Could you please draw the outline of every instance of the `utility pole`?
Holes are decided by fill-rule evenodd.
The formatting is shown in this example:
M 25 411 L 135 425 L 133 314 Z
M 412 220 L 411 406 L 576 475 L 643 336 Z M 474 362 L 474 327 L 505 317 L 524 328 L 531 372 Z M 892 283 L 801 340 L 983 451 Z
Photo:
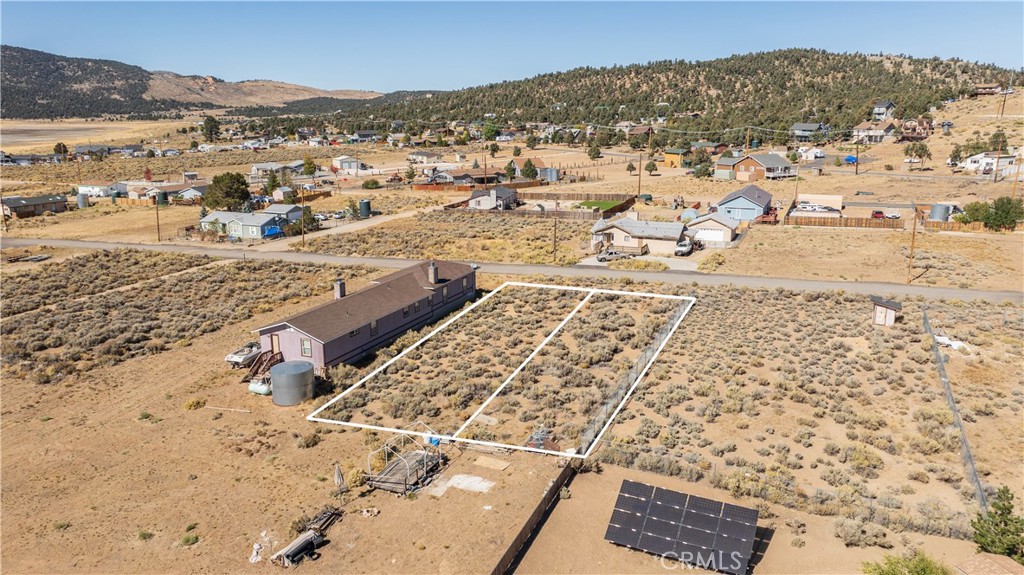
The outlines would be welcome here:
M 300 227 L 302 239 L 301 240 L 301 244 L 302 248 L 305 248 L 305 228 L 304 224 L 305 214 L 305 208 L 304 195 L 305 189 L 303 186 L 300 190 L 300 199 L 302 210 L 300 216 Z M 358 159 L 357 161 L 357 171 L 358 169 Z
M 642 151 L 639 156 L 638 164 L 637 169 L 638 167 L 638 179 L 637 198 L 639 199 L 640 194 L 641 190 L 641 183 L 643 168 L 642 158 L 643 156 Z
M 912 274 L 916 235 L 916 231 L 918 216 L 919 218 L 916 202 L 912 206 L 912 214 L 913 220 L 912 233 L 909 256 L 907 274 L 907 279 L 906 283 L 910 284 L 912 280 Z
M 859 175 L 859 140 L 857 140 L 855 144 L 856 146 L 856 152 L 855 171 L 855 175 Z
M 555 202 L 555 211 L 556 213 L 554 219 L 553 248 L 552 257 L 553 255 L 553 263 L 557 263 L 557 247 L 558 235 L 557 237 L 558 229 L 558 220 L 557 213 L 559 210 L 559 203 L 557 199 Z
M 159 216 L 160 198 L 158 193 L 155 197 L 156 215 L 156 224 L 157 238 L 158 244 L 161 240 L 160 223 Z
M 1003 95 L 998 116 L 1000 118 L 1002 118 L 1004 114 L 1005 106 L 1008 94 L 1013 85 L 1013 73 L 1011 73 L 1010 86 L 1009 84 L 1008 88 L 1003 90 Z
M 747 155 L 749 153 L 750 145 L 750 128 L 748 125 L 746 132 L 746 139 L 744 151 L 744 155 Z

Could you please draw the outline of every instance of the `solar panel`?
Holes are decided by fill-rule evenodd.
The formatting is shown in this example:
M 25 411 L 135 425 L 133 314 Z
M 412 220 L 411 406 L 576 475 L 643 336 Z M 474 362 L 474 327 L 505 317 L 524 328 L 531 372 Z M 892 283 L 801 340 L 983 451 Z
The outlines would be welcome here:
M 620 493 L 634 497 L 644 499 L 650 499 L 654 491 L 654 487 L 652 486 L 627 480 L 624 480 L 620 489 Z
M 735 575 L 745 575 L 755 543 L 758 511 L 701 497 L 626 480 L 622 484 L 605 537 L 610 542 L 672 559 Z

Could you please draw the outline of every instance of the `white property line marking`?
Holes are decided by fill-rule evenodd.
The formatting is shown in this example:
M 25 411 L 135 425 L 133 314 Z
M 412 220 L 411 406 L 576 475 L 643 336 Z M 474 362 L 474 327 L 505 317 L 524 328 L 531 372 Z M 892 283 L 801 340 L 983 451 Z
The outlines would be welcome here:
M 598 442 L 610 426 L 645 376 L 652 365 L 666 345 L 690 310 L 696 302 L 696 298 L 689 298 L 690 300 L 680 317 L 675 323 L 647 364 L 637 378 L 618 406 L 608 419 L 600 432 L 591 443 L 583 457 L 584 459 L 590 455 L 593 451 Z
M 587 294 L 565 318 L 561 322 L 519 366 L 514 371 L 453 435 L 453 437 L 458 437 L 472 422 L 501 392 L 526 366 L 539 353 L 541 349 L 551 341 L 558 333 L 585 305 L 594 294 L 592 291 Z
M 588 457 L 610 425 L 626 403 L 649 369 L 696 301 L 694 297 L 594 288 L 588 288 L 519 282 L 506 282 L 431 332 L 309 415 L 306 419 L 312 422 L 347 426 L 378 431 L 413 435 L 429 439 L 436 439 L 514 450 L 581 459 Z M 443 435 L 434 435 L 423 432 L 345 421 L 341 421 L 317 417 L 323 411 L 362 385 L 433 336 L 446 328 L 508 286 L 512 286 L 571 291 L 588 292 L 588 298 L 595 293 L 630 296 L 641 296 L 690 302 L 667 336 L 618 406 L 612 414 L 585 454 L 574 454 L 551 450 Z M 470 421 L 478 415 L 474 414 Z

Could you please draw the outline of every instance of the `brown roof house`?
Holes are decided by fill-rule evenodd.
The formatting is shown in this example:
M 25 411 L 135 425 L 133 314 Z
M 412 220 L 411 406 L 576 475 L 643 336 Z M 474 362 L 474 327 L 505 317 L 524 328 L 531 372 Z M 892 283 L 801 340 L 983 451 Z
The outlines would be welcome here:
M 365 289 L 346 295 L 344 281 L 335 281 L 334 300 L 255 330 L 259 334 L 262 351 L 282 352 L 285 361 L 301 360 L 311 362 L 320 374 L 325 368 L 344 363 L 353 363 L 385 345 L 389 344 L 408 331 L 431 323 L 457 309 L 476 296 L 475 268 L 469 265 L 444 261 L 431 261 L 420 263 L 377 279 Z

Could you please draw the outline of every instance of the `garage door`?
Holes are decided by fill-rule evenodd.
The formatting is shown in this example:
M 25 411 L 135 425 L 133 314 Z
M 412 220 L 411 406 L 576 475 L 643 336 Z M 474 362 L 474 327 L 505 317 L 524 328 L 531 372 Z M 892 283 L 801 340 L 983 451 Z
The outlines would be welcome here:
M 725 241 L 725 230 L 711 229 L 698 229 L 695 235 L 695 239 L 703 241 Z

